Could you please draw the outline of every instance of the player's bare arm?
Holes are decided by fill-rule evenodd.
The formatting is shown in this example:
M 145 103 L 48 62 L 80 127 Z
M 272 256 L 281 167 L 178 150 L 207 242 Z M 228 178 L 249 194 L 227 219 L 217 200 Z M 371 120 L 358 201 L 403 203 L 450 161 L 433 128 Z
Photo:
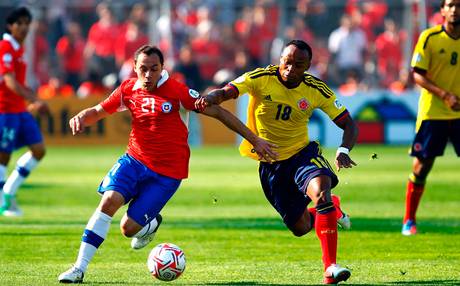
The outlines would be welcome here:
M 336 122 L 337 126 L 344 130 L 342 138 L 342 143 L 338 149 L 336 155 L 335 161 L 335 165 L 338 171 L 342 168 L 350 168 L 357 165 L 350 157 L 348 153 L 353 147 L 356 142 L 358 134 L 358 128 L 351 116 L 347 116 L 347 117 L 343 119 L 339 122 Z
M 196 109 L 202 111 L 207 106 L 214 105 L 218 105 L 224 101 L 231 99 L 237 98 L 238 96 L 237 91 L 229 86 L 225 86 L 224 88 L 211 90 L 208 94 L 202 97 L 195 102 L 195 105 Z
M 268 142 L 261 138 L 256 135 L 248 128 L 236 117 L 231 113 L 225 109 L 217 105 L 213 105 L 206 107 L 202 113 L 208 116 L 213 117 L 217 119 L 230 129 L 238 133 L 252 144 L 254 148 L 253 148 L 258 155 L 260 160 L 264 160 L 270 162 L 277 160 L 278 154 L 272 149 L 277 147 L 276 145 Z
M 414 68 L 413 75 L 415 83 L 426 89 L 438 97 L 451 109 L 456 111 L 460 111 L 460 101 L 459 97 L 455 94 L 449 91 L 443 89 L 437 85 L 427 77 L 426 71 L 420 69 Z
M 69 124 L 72 131 L 72 135 L 75 135 L 84 131 L 84 128 L 93 124 L 109 115 L 99 104 L 98 105 L 85 109 L 81 111 L 75 116 L 70 119 Z
M 33 91 L 22 85 L 16 80 L 15 76 L 11 73 L 7 73 L 3 75 L 6 86 L 12 91 L 26 99 L 26 100 L 30 102 L 31 106 L 30 106 L 32 110 L 35 110 L 41 113 L 46 112 L 50 111 L 49 110 L 47 103 L 37 98 L 36 94 Z

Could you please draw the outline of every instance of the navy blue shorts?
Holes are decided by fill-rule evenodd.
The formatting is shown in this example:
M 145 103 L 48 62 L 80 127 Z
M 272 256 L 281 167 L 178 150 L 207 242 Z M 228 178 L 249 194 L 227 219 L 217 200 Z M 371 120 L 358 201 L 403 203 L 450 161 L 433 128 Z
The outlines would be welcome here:
M 24 146 L 28 146 L 43 142 L 43 138 L 38 125 L 32 115 L 28 112 L 24 112 L 20 113 L 8 113 L 0 114 L 0 152 L 11 153 L 15 150 Z
M 125 198 L 125 203 L 129 203 L 127 212 L 128 216 L 142 226 L 147 225 L 161 210 L 177 190 L 182 180 L 180 180 L 161 175 L 153 171 L 137 160 L 127 154 L 123 154 L 102 181 L 99 187 L 98 192 L 102 194 L 106 191 L 115 191 L 121 194 Z
M 260 181 L 266 197 L 273 207 L 276 209 L 283 219 L 284 223 L 289 227 L 293 226 L 303 214 L 307 206 L 312 200 L 305 194 L 309 182 L 314 178 L 321 175 L 325 175 L 330 177 L 332 181 L 332 188 L 338 184 L 338 179 L 327 160 L 321 154 L 321 150 L 317 142 L 310 142 L 306 147 L 288 159 L 270 164 L 265 162 L 260 162 L 259 171 Z
M 422 158 L 433 158 L 437 156 L 442 156 L 448 141 L 450 140 L 458 157 L 460 154 L 460 119 L 456 119 L 454 120 L 426 120 L 422 121 L 421 125 L 416 135 L 411 148 L 411 156 Z

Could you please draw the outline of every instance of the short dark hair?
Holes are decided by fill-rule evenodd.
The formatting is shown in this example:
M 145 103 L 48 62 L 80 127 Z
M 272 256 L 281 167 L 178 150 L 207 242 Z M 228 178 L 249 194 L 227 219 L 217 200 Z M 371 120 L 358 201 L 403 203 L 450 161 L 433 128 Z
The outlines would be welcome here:
M 302 40 L 292 40 L 286 44 L 285 47 L 292 45 L 296 46 L 298 49 L 302 50 L 307 51 L 309 55 L 309 59 L 312 60 L 313 55 L 311 46 L 304 41 Z
M 163 54 L 160 49 L 155 46 L 147 45 L 142 45 L 134 54 L 134 61 L 137 62 L 137 60 L 140 54 L 144 54 L 148 55 L 157 54 L 159 58 L 161 65 L 165 64 L 164 63 L 164 58 Z
M 19 21 L 20 18 L 27 18 L 29 22 L 32 20 L 32 15 L 28 8 L 24 7 L 20 7 L 13 10 L 7 15 L 6 20 L 6 25 L 5 29 L 7 33 L 11 33 L 10 28 L 9 30 L 8 25 L 11 25 Z

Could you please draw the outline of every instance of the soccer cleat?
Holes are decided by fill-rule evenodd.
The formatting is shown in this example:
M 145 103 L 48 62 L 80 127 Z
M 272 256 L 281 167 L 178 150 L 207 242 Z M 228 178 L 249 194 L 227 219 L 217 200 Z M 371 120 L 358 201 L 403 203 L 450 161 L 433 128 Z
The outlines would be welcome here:
M 337 223 L 342 229 L 347 230 L 351 229 L 351 222 L 350 218 L 347 214 L 343 213 L 343 216 L 341 218 L 337 219 Z
M 6 216 L 9 217 L 18 217 L 23 215 L 23 214 L 22 210 L 18 207 L 15 196 L 4 194 L 3 197 L 3 204 L 1 208 L 0 209 L 0 215 Z
M 155 235 L 155 234 L 159 227 L 162 221 L 162 217 L 159 213 L 156 217 L 157 225 L 154 230 L 140 238 L 138 238 L 134 237 L 131 241 L 131 247 L 134 249 L 140 249 L 144 247 L 152 241 Z
M 332 194 L 331 197 L 334 205 L 339 216 L 341 213 L 341 217 L 337 219 L 337 223 L 342 229 L 347 230 L 351 229 L 351 221 L 349 215 L 348 215 L 345 213 L 343 211 L 340 206 L 340 197 L 336 195 Z
M 414 235 L 417 233 L 416 224 L 413 220 L 408 219 L 403 225 L 402 228 L 402 235 L 409 236 Z
M 70 269 L 64 272 L 59 275 L 58 279 L 60 283 L 82 283 L 83 281 L 84 276 L 84 272 L 78 268 L 77 268 L 74 266 L 73 265 Z
M 341 267 L 337 264 L 331 264 L 326 270 L 324 274 L 324 284 L 336 284 L 342 281 L 346 281 L 351 275 L 351 271 L 349 269 Z

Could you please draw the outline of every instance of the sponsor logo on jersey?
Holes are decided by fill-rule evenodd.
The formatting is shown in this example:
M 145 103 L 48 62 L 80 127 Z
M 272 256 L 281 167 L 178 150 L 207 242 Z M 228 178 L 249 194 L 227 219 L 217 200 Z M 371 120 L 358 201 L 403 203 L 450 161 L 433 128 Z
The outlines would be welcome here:
M 303 98 L 299 100 L 298 103 L 297 102 L 299 108 L 303 111 L 305 111 L 309 106 L 309 105 L 308 101 L 304 98 Z
M 189 94 L 191 97 L 196 99 L 197 98 L 200 96 L 199 92 L 193 89 L 189 89 Z
M 172 111 L 172 104 L 169 102 L 164 102 L 161 106 L 162 112 L 164 113 L 168 113 Z
M 243 83 L 245 81 L 245 77 L 246 76 L 242 75 L 240 76 L 234 80 L 234 82 L 240 84 L 238 83 Z
M 334 106 L 338 109 L 340 109 L 343 105 L 336 99 L 334 102 Z

